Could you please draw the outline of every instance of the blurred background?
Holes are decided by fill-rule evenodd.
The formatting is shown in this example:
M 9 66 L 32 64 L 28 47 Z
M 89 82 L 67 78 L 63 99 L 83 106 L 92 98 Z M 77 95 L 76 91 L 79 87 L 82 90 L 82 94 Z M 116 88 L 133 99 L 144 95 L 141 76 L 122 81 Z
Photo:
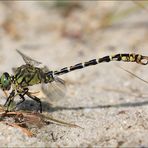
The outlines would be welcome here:
M 148 35 L 148 1 L 128 1 L 124 2 L 120 1 L 72 1 L 57 0 L 53 1 L 1 1 L 0 4 L 0 73 L 6 71 L 12 74 L 12 68 L 25 64 L 21 57 L 16 51 L 17 49 L 34 59 L 39 61 L 48 66 L 50 70 L 55 70 L 81 62 L 88 61 L 88 60 L 118 53 L 137 53 L 145 55 L 148 55 L 147 45 Z M 110 81 L 111 86 L 116 85 L 122 87 L 122 85 L 126 79 L 127 74 L 120 70 L 116 70 L 112 63 L 106 64 L 101 64 L 97 67 L 88 68 L 87 70 L 81 70 L 78 72 L 74 72 L 61 77 L 68 83 L 71 83 L 75 85 L 82 82 L 82 85 L 89 85 L 91 90 L 101 84 L 105 85 Z M 139 72 L 141 77 L 147 79 L 146 71 L 146 67 L 136 64 L 134 65 L 121 62 L 126 67 L 130 68 L 134 74 Z
M 148 1 L 73 1 L 56 0 L 52 1 L 0 1 L 0 73 L 6 71 L 12 74 L 12 67 L 16 67 L 25 64 L 21 57 L 16 51 L 17 49 L 34 59 L 41 62 L 52 70 L 55 70 L 81 62 L 108 55 L 119 53 L 136 53 L 148 55 Z M 118 147 L 125 142 L 125 146 L 144 146 L 147 142 L 147 133 L 145 132 L 146 126 L 148 130 L 147 109 L 147 98 L 140 98 L 144 94 L 140 91 L 147 92 L 147 86 L 122 70 L 118 68 L 112 62 L 106 65 L 106 63 L 68 74 L 61 77 L 69 84 L 68 89 L 68 97 L 60 100 L 56 105 L 61 107 L 53 108 L 50 110 L 54 116 L 58 117 L 67 121 L 73 121 L 86 129 L 81 132 L 79 128 L 69 129 L 61 126 L 49 125 L 49 129 L 46 127 L 38 132 L 38 136 L 32 142 L 30 139 L 24 140 L 24 136 L 19 141 L 24 144 L 30 142 L 30 146 L 37 146 L 40 142 L 46 146 L 50 143 L 54 146 L 88 146 L 102 144 L 102 146 L 114 146 Z M 132 63 L 119 62 L 125 67 L 142 78 L 148 80 L 147 67 Z M 0 137 L 4 138 L 5 146 L 9 143 L 16 147 L 21 133 L 13 132 L 18 134 L 18 139 L 14 139 L 17 135 L 7 134 L 12 137 L 6 139 L 7 133 Z M 53 140 L 49 134 L 49 130 L 53 132 L 57 136 L 57 140 Z M 132 93 L 140 93 L 136 96 Z M 112 93 L 110 88 L 115 90 Z M 2 97 L 4 102 L 6 98 Z M 6 133 L 8 132 L 2 127 Z
M 12 65 L 15 66 L 21 61 L 17 58 L 15 49 L 18 49 L 44 62 L 51 66 L 51 68 L 62 66 L 56 63 L 57 60 L 63 62 L 62 65 L 67 64 L 71 58 L 73 62 L 76 62 L 86 58 L 86 59 L 96 56 L 94 55 L 100 56 L 112 53 L 133 52 L 143 53 L 147 49 L 148 29 L 147 31 L 148 23 L 147 15 L 148 11 L 148 2 L 144 1 L 129 1 L 123 2 L 119 1 L 72 1 L 57 0 L 53 1 L 34 1 L 30 2 L 24 1 L 1 1 L 0 4 L 0 63 L 5 66 L 1 70 L 6 69 L 5 65 L 8 65 L 8 70 Z M 6 62 L 8 58 L 8 63 Z

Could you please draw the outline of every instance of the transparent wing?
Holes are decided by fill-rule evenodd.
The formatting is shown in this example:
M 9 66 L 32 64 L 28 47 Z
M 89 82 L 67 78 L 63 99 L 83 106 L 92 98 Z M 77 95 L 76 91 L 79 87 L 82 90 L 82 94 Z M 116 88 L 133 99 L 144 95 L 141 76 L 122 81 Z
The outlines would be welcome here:
M 42 63 L 31 58 L 27 56 L 18 50 L 16 50 L 21 56 L 25 62 L 27 64 L 34 65 L 32 66 L 37 66 L 41 64 L 42 64 Z
M 65 81 L 57 77 L 55 77 L 53 82 L 47 84 L 43 83 L 42 83 L 41 87 L 43 92 L 47 97 L 48 98 L 53 102 L 57 102 L 57 101 L 65 96 L 66 92 L 66 86 Z

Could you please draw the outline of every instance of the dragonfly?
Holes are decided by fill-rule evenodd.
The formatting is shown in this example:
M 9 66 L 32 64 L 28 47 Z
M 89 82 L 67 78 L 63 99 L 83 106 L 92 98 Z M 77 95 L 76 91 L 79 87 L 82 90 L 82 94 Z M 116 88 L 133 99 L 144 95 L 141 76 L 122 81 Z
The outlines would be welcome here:
M 22 100 L 15 105 L 17 106 L 25 101 L 26 97 L 26 96 L 32 99 L 38 103 L 39 107 L 38 111 L 42 114 L 42 104 L 41 100 L 30 92 L 29 87 L 38 84 L 43 84 L 43 89 L 45 85 L 49 86 L 53 83 L 63 86 L 65 85 L 64 80 L 63 80 L 57 76 L 69 73 L 69 72 L 81 69 L 90 66 L 105 62 L 117 61 L 130 62 L 135 62 L 142 65 L 147 65 L 148 63 L 148 56 L 144 56 L 139 54 L 131 53 L 132 54 L 127 53 L 123 54 L 118 54 L 107 56 L 102 57 L 97 59 L 93 59 L 86 62 L 76 64 L 72 66 L 62 68 L 62 69 L 54 71 L 48 70 L 48 68 L 41 68 L 38 66 L 42 63 L 40 62 L 35 60 L 21 52 L 22 51 L 16 50 L 23 59 L 25 63 L 25 64 L 18 67 L 14 69 L 14 74 L 11 75 L 7 72 L 5 72 L 1 75 L 0 80 L 0 87 L 4 92 L 8 91 L 10 92 L 8 96 L 4 105 L 6 108 L 6 112 L 10 111 L 12 110 L 9 110 L 11 103 L 15 100 L 13 99 L 17 96 L 21 97 L 19 98 Z M 52 90 L 47 90 L 49 87 L 46 87 L 47 89 L 45 89 L 50 92 Z

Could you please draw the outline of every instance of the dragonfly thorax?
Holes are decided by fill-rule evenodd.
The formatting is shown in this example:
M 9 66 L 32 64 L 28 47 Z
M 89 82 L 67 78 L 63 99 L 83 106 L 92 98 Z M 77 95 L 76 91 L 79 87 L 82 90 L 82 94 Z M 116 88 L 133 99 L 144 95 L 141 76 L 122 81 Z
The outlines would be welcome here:
M 53 82 L 53 79 L 51 78 L 51 74 L 50 76 L 45 74 L 45 72 L 40 68 L 27 64 L 25 65 L 23 65 L 17 68 L 14 72 L 15 73 L 14 75 L 15 83 L 20 86 L 23 87 L 31 86 L 36 84 L 43 83 L 50 83 L 51 81 L 51 79 L 52 79 Z
M 0 78 L 0 88 L 3 90 L 10 90 L 12 81 L 11 82 L 11 77 L 6 71 L 5 74 L 4 72 Z

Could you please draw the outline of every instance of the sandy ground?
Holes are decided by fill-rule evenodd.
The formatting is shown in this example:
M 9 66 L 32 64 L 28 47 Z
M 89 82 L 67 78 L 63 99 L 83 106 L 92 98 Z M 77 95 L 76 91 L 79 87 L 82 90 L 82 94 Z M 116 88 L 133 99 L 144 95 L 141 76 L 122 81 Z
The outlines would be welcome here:
M 136 53 L 148 55 L 147 45 L 148 35 L 147 26 L 148 28 L 148 19 L 147 14 L 148 10 L 145 5 L 134 2 L 82 2 L 66 8 L 53 7 L 53 2 L 29 2 L 0 2 L 0 73 L 5 71 L 12 73 L 12 67 L 16 67 L 25 64 L 15 49 L 18 49 L 27 55 L 41 62 L 52 70 L 56 70 L 66 66 L 68 66 L 95 58 L 118 53 Z M 148 146 L 148 117 L 147 84 L 143 82 L 119 68 L 119 65 L 129 70 L 143 79 L 148 80 L 147 72 L 148 72 L 147 66 L 139 65 L 135 63 L 113 62 L 106 63 L 69 73 L 60 77 L 65 80 L 67 87 L 66 96 L 61 98 L 54 102 L 52 107 L 47 108 L 46 101 L 41 98 L 44 103 L 43 110 L 57 119 L 76 124 L 84 128 L 74 128 L 57 124 L 50 124 L 40 128 L 30 129 L 36 131 L 36 135 L 32 137 L 28 137 L 19 129 L 0 123 L 0 146 L 16 147 L 17 146 L 34 146 L 38 147 L 53 146 L 59 147 L 68 146 L 80 147 L 81 146 L 98 146 L 111 147 L 134 146 L 141 147 Z M 23 107 L 27 106 L 33 108 L 37 104 L 32 101 L 26 100 Z M 1 91 L 1 99 L 0 103 L 2 104 L 6 101 Z

